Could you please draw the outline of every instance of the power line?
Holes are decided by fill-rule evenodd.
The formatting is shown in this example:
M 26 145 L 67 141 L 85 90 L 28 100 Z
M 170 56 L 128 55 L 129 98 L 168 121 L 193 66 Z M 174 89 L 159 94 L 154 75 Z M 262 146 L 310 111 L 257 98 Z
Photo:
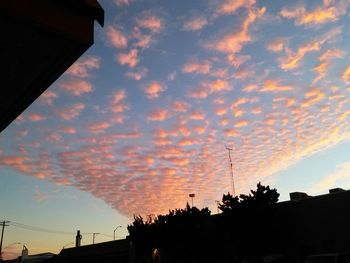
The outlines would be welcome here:
M 10 225 L 16 227 L 31 231 L 48 233 L 55 234 L 69 235 L 73 235 L 77 234 L 75 232 L 71 232 L 56 230 L 38 227 L 20 223 L 12 221 Z M 85 235 L 91 235 L 95 233 L 93 232 L 84 232 L 86 233 L 81 233 Z M 112 238 L 112 236 L 107 234 L 100 233 L 100 235 L 101 235 Z

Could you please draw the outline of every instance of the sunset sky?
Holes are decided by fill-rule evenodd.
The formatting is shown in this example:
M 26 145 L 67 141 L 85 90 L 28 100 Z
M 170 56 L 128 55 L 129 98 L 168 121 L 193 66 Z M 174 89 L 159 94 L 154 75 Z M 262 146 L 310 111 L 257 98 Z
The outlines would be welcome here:
M 126 228 L 135 213 L 144 215 L 164 213 L 171 209 L 184 207 L 189 200 L 188 193 L 195 193 L 194 204 L 201 208 L 207 206 L 216 213 L 215 200 L 220 200 L 223 193 L 232 192 L 227 147 L 232 147 L 233 170 L 236 193 L 246 193 L 260 181 L 278 189 L 282 200 L 288 200 L 290 191 L 303 191 L 313 195 L 322 194 L 335 187 L 350 189 L 350 51 L 349 0 L 299 1 L 212 0 L 173 1 L 149 0 L 100 0 L 105 12 L 105 27 L 95 26 L 95 44 L 63 75 L 0 135 L 0 220 L 8 220 L 16 222 L 5 229 L 4 253 L 19 252 L 22 246 L 11 243 L 20 242 L 26 244 L 31 253 L 51 251 L 57 253 L 66 244 L 74 241 L 76 229 L 84 232 L 82 244 L 91 244 L 93 231 L 100 233 L 95 242 L 112 240 L 115 227 L 122 225 L 115 233 L 119 239 L 128 234 Z M 50 233 L 28 230 L 29 225 L 66 233 Z

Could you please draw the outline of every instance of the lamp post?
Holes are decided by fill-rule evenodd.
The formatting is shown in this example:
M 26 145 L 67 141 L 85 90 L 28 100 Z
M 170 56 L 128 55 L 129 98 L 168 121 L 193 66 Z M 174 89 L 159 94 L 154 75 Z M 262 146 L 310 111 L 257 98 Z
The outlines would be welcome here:
M 114 241 L 115 239 L 115 233 L 117 229 L 123 227 L 121 225 L 117 226 L 114 230 L 113 233 Z
M 192 209 L 193 207 L 193 198 L 196 196 L 194 195 L 196 194 L 193 193 L 189 194 L 190 199 L 191 197 Z

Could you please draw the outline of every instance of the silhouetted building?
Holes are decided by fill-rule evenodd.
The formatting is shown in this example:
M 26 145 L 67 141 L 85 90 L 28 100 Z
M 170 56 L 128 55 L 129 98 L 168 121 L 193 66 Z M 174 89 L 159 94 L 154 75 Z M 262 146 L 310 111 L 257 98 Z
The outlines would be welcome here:
M 268 209 L 262 209 L 252 210 L 246 209 L 234 211 L 231 216 L 223 217 L 222 214 L 214 215 L 203 225 L 199 226 L 198 236 L 193 239 L 188 248 L 175 244 L 157 247 L 151 254 L 154 262 L 168 263 L 197 262 L 205 263 L 218 262 L 290 262 L 303 263 L 307 255 L 336 253 L 343 254 L 350 254 L 350 192 L 338 188 L 330 190 L 328 194 L 311 197 L 305 193 L 290 193 L 291 200 L 278 203 Z M 266 261 L 265 258 L 276 258 L 277 261 Z
M 39 96 L 93 44 L 94 23 L 96 19 L 102 27 L 104 20 L 104 11 L 96 0 L 0 0 L 0 22 L 1 26 L 0 51 L 0 66 L 1 78 L 0 101 L 0 132 L 4 129 Z
M 51 258 L 46 262 L 51 263 L 78 263 L 82 262 L 87 263 L 108 263 L 112 262 L 121 263 L 130 263 L 130 250 L 131 248 L 129 239 L 122 239 L 124 240 L 119 240 L 88 245 L 78 247 L 63 249 L 58 255 Z

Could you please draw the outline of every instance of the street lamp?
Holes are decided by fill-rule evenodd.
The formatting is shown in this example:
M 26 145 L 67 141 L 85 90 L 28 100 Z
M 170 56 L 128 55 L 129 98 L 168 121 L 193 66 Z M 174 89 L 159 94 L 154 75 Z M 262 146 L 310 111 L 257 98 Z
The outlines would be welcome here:
M 191 197 L 192 205 L 192 209 L 193 207 L 193 198 L 196 196 L 194 195 L 196 194 L 192 193 L 190 194 L 189 195 L 190 199 Z
M 115 239 L 115 233 L 117 229 L 123 227 L 121 225 L 117 226 L 114 230 L 113 233 L 114 241 Z

